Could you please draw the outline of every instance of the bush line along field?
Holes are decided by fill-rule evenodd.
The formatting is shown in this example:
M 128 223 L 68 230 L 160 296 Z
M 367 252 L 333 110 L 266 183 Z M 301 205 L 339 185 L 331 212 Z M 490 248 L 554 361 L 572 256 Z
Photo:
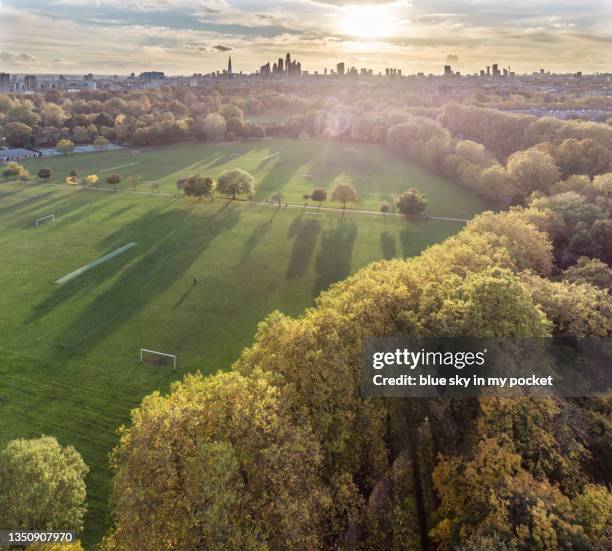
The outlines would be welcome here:
M 176 192 L 176 180 L 198 172 L 215 177 L 226 168 L 239 167 L 254 173 L 258 185 L 254 198 L 263 200 L 280 191 L 289 203 L 301 203 L 314 186 L 303 174 L 314 174 L 317 186 L 332 188 L 337 182 L 351 182 L 360 196 L 355 208 L 378 209 L 378 204 L 415 185 L 428 196 L 428 215 L 470 218 L 484 206 L 470 194 L 377 146 L 361 145 L 347 149 L 340 143 L 266 140 L 229 144 L 187 144 L 143 149 L 136 156 L 130 150 L 43 158 L 25 163 L 34 175 L 43 165 L 55 171 L 49 183 L 8 182 L 0 184 L 0 281 L 7 292 L 0 294 L 0 330 L 2 338 L 0 446 L 13 438 L 53 434 L 62 444 L 73 443 L 90 466 L 85 544 L 98 542 L 108 525 L 108 454 L 117 441 L 116 429 L 128 419 L 129 411 L 153 390 L 166 391 L 171 382 L 196 369 L 208 374 L 227 368 L 251 341 L 258 322 L 275 309 L 295 316 L 311 305 L 319 292 L 371 262 L 380 258 L 409 257 L 457 232 L 463 225 L 444 221 L 407 221 L 401 218 L 327 212 L 321 214 L 217 198 L 211 201 L 152 194 L 100 192 L 61 185 L 71 168 L 103 178 L 117 171 L 125 178 L 118 188 L 129 190 L 126 178 L 132 175 L 159 182 L 161 192 Z M 138 363 L 138 350 L 142 347 L 178 354 L 177 370 Z M 53 283 L 59 278 L 133 241 L 138 245 L 62 285 Z M 53 213 L 56 220 L 34 228 L 34 219 Z

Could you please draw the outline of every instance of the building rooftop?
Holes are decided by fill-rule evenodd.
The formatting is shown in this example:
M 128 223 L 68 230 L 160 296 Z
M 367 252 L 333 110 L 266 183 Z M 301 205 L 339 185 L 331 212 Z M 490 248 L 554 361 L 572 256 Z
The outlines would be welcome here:
M 40 154 L 39 152 L 28 149 L 22 148 L 11 148 L 7 149 L 0 149 L 0 158 L 8 158 L 22 156 L 36 156 Z

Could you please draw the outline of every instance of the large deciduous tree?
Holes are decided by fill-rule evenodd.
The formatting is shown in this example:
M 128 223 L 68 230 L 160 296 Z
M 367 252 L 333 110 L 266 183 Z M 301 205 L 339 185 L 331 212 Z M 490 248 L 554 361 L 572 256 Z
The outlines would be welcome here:
M 315 188 L 311 194 L 311 199 L 314 201 L 319 203 L 319 207 L 321 207 L 322 203 L 323 202 L 327 200 L 327 192 L 324 188 L 318 187 L 316 188 Z
M 4 128 L 4 133 L 9 145 L 19 147 L 23 147 L 31 145 L 32 131 L 32 127 L 20 122 L 9 122 Z
M 0 453 L 0 522 L 3 528 L 34 530 L 63 530 L 80 531 L 83 526 L 83 519 L 86 509 L 85 501 L 86 493 L 84 478 L 89 470 L 77 450 L 72 446 L 60 446 L 54 437 L 42 437 L 30 440 L 20 439 L 11 441 Z
M 112 456 L 116 472 L 113 484 L 113 502 L 116 525 L 103 546 L 107 550 L 140 549 L 176 550 L 207 549 L 214 550 L 319 549 L 322 545 L 322 525 L 331 503 L 331 496 L 319 471 L 322 459 L 319 446 L 307 423 L 294 423 L 284 410 L 279 390 L 262 379 L 253 381 L 234 372 L 207 378 L 197 375 L 188 376 L 184 382 L 175 384 L 171 393 L 166 399 L 155 393 L 145 399 L 141 407 L 133 413 L 131 429 L 123 431 L 120 443 Z
M 186 180 L 183 188 L 185 195 L 197 197 L 199 201 L 204 196 L 209 196 L 212 201 L 214 186 L 214 181 L 209 177 L 196 174 Z
M 336 185 L 332 193 L 331 197 L 333 201 L 341 202 L 343 205 L 343 210 L 346 210 L 346 206 L 347 202 L 357 202 L 357 194 L 355 190 L 351 184 L 345 183 L 347 184 L 340 184 Z
M 561 173 L 556 165 L 552 156 L 548 153 L 533 148 L 528 150 L 520 151 L 511 155 L 508 160 L 507 166 L 508 174 L 511 176 L 525 196 L 534 191 L 548 192 L 552 186 L 560 179 Z
M 219 177 L 217 183 L 217 190 L 221 193 L 232 196 L 232 200 L 236 198 L 236 195 L 252 193 L 255 187 L 255 179 L 249 172 L 237 168 L 224 171 Z
M 396 205 L 400 213 L 404 214 L 406 216 L 412 216 L 420 214 L 424 211 L 427 205 L 427 201 L 423 193 L 421 193 L 417 188 L 412 188 L 396 197 Z

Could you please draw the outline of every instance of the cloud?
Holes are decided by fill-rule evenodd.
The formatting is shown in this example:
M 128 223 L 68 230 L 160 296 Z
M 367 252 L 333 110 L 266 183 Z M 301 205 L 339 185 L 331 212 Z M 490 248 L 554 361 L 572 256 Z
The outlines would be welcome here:
M 498 3 L 491 0 L 416 0 L 412 3 L 395 0 L 277 0 L 273 3 L 259 0 L 46 0 L 0 0 L 2 4 L 0 19 L 0 62 L 10 68 L 32 64 L 41 72 L 58 71 L 64 65 L 76 73 L 114 74 L 122 67 L 138 72 L 146 67 L 174 74 L 215 71 L 223 61 L 225 52 L 236 51 L 232 56 L 233 65 L 248 72 L 288 51 L 303 62 L 304 69 L 315 70 L 343 61 L 371 67 L 377 72 L 388 65 L 399 67 L 408 74 L 418 71 L 441 72 L 443 60 L 461 67 L 462 72 L 472 72 L 489 63 L 511 64 L 517 72 L 530 71 L 542 66 L 554 71 L 609 71 L 609 8 L 604 0 L 578 0 L 514 0 L 500 12 Z M 348 35 L 342 24 L 347 5 L 381 5 L 397 23 L 390 36 L 371 40 Z
M 195 50 L 206 53 L 225 52 L 233 51 L 236 48 L 229 46 L 223 45 L 221 44 L 211 45 L 200 43 L 191 43 L 184 46 L 189 50 Z
M 15 54 L 10 52 L 2 51 L 0 54 L 0 61 L 15 66 L 23 66 L 30 65 L 36 62 L 36 58 L 28 54 L 24 53 L 19 53 Z

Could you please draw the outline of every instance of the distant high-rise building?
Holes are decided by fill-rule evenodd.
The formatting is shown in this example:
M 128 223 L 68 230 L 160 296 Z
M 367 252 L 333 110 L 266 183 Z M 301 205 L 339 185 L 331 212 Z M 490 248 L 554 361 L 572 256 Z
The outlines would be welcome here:
M 445 65 L 444 68 L 444 75 L 445 77 L 449 77 L 453 76 L 451 65 Z
M 498 68 L 498 64 L 493 64 L 492 67 L 492 76 L 496 77 L 501 75 L 499 74 L 501 74 Z
M 10 87 L 10 74 L 8 73 L 0 72 L 0 89 L 4 90 L 8 90 Z
M 37 77 L 34 75 L 26 75 L 24 78 L 24 86 L 26 90 L 33 90 L 37 89 Z
M 339 76 L 344 76 L 345 72 L 345 63 L 343 62 L 339 62 L 336 67 L 336 71 Z
M 155 80 L 165 80 L 165 73 L 160 71 L 148 71 L 146 72 L 140 73 L 139 78 L 141 80 L 143 80 L 148 83 Z M 64 77 L 60 76 L 60 80 Z
M 232 63 L 231 56 L 229 56 L 227 72 L 230 77 L 233 73 L 232 72 Z
M 260 76 L 266 77 L 270 76 L 271 72 L 270 62 L 268 62 L 260 67 L 260 71 L 259 72 Z

